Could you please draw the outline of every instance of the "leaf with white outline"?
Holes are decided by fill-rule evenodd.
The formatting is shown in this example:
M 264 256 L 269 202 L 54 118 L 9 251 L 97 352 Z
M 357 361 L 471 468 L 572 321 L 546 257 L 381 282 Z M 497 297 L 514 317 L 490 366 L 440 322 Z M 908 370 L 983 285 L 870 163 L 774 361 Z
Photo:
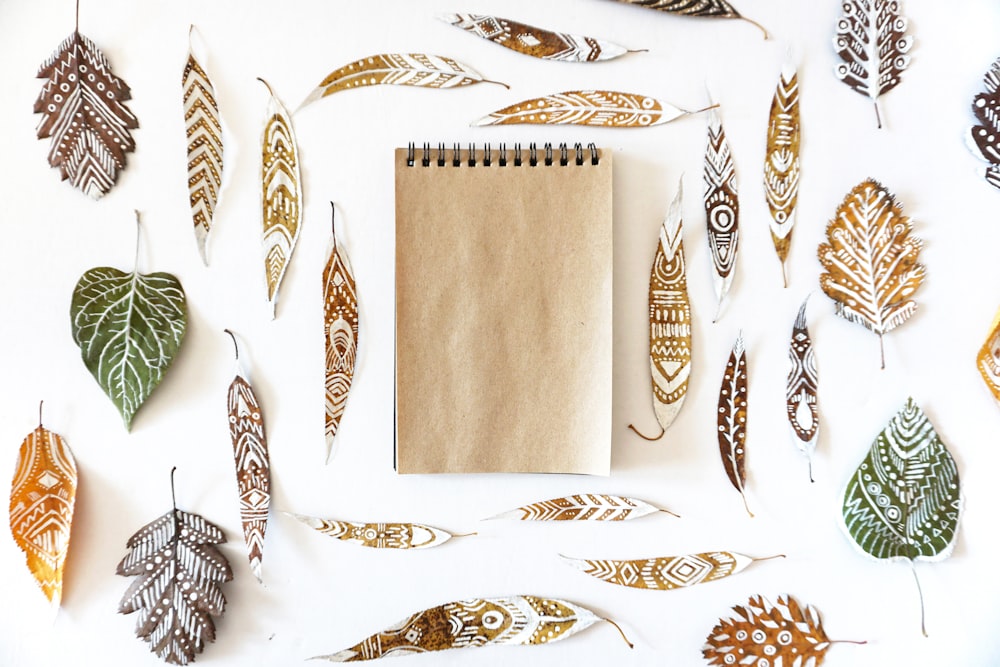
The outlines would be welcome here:
M 625 587 L 652 590 L 672 590 L 709 582 L 738 574 L 755 562 L 785 557 L 781 555 L 764 558 L 753 558 L 736 552 L 718 551 L 657 558 L 622 560 L 591 560 L 561 557 L 568 564 L 599 580 Z
M 764 171 L 765 196 L 771 217 L 770 226 L 772 240 L 781 265 L 784 286 L 788 287 L 787 269 L 786 264 L 795 221 L 800 175 L 799 151 L 801 139 L 798 80 L 795 68 L 787 63 L 782 69 L 778 84 L 770 108 Z
M 740 238 L 739 217 L 740 208 L 734 159 L 717 110 L 713 108 L 708 113 L 708 131 L 704 164 L 704 204 L 713 269 L 713 286 L 717 300 L 717 311 L 713 322 L 719 319 L 723 302 L 730 289 L 735 273 Z
M 620 496 L 599 494 L 579 494 L 529 504 L 489 518 L 490 519 L 514 519 L 526 521 L 620 521 L 636 519 L 659 511 L 678 516 L 668 510 L 659 508 L 639 499 Z
M 686 111 L 666 102 L 648 96 L 625 92 L 601 90 L 578 90 L 554 94 L 522 101 L 496 111 L 474 122 L 475 126 L 522 124 L 578 125 L 604 127 L 639 128 L 664 124 L 704 110 Z
M 786 384 L 786 412 L 792 431 L 794 444 L 808 459 L 810 482 L 814 481 L 812 473 L 812 458 L 817 444 L 819 427 L 818 398 L 818 373 L 814 351 L 806 320 L 807 297 L 801 306 L 793 326 L 789 350 L 790 368 Z
M 984 91 L 978 94 L 973 101 L 972 110 L 977 122 L 971 127 L 966 136 L 970 149 L 978 156 L 987 162 L 984 172 L 985 179 L 992 186 L 1000 189 L 1000 59 L 996 59 L 984 77 Z
M 434 527 L 417 523 L 366 523 L 326 519 L 296 514 L 289 515 L 322 534 L 339 540 L 356 543 L 369 548 L 386 549 L 420 549 L 439 546 L 455 537 L 462 537 Z

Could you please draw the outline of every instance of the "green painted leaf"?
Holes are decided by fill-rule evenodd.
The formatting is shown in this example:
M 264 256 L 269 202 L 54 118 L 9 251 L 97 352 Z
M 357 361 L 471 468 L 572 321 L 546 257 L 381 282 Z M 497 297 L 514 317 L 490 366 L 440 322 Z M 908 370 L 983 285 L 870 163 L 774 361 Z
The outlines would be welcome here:
M 162 379 L 178 351 L 186 329 L 186 302 L 183 288 L 175 276 L 163 272 L 144 275 L 137 272 L 127 273 L 108 267 L 92 268 L 84 273 L 75 287 L 71 305 L 72 334 L 81 351 L 85 365 L 120 412 L 128 431 L 135 414 Z
M 874 441 L 868 454 L 848 483 L 844 498 L 843 519 L 848 533 L 865 553 L 879 559 L 940 560 L 949 556 L 954 544 L 961 507 L 960 483 L 956 464 L 926 416 L 911 398 Z

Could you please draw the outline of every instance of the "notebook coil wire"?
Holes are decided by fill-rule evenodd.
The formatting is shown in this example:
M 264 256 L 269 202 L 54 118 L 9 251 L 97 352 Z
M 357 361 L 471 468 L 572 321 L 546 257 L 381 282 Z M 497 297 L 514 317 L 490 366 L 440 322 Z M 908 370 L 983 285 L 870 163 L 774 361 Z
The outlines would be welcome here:
M 582 166 L 588 158 L 591 165 L 599 165 L 598 149 L 594 143 L 589 143 L 586 148 L 577 142 L 571 150 L 565 142 L 557 144 L 558 158 L 552 143 L 544 143 L 542 149 L 543 153 L 542 162 L 545 166 L 569 166 L 571 151 L 575 154 L 573 160 L 576 166 Z M 429 167 L 433 161 L 437 167 L 445 167 L 448 163 L 447 155 L 448 149 L 444 143 L 437 143 L 436 151 L 429 142 L 424 142 L 420 151 L 420 166 Z M 469 143 L 465 164 L 469 167 L 491 167 L 494 163 L 494 146 L 489 143 L 483 144 L 483 153 L 481 158 L 477 155 L 475 143 Z M 497 156 L 496 162 L 499 167 L 507 167 L 509 163 L 508 157 L 509 151 L 506 143 L 500 143 L 496 152 Z M 534 167 L 539 165 L 539 152 L 536 142 L 531 142 L 528 146 L 528 165 Z M 462 167 L 461 146 L 455 142 L 451 148 L 451 158 L 450 163 L 452 167 Z M 407 150 L 407 167 L 416 166 L 418 149 L 414 142 L 409 142 Z M 523 166 L 522 144 L 516 142 L 513 146 L 513 166 L 518 167 Z

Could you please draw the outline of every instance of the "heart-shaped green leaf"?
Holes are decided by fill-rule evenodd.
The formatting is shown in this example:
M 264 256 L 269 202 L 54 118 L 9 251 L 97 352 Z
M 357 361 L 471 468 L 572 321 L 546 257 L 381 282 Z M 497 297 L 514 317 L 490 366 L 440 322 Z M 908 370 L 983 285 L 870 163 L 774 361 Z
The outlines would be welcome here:
M 110 267 L 92 268 L 84 273 L 75 287 L 71 305 L 72 335 L 80 349 L 85 364 L 99 384 L 119 410 L 128 431 L 135 414 L 162 379 L 178 351 L 186 329 L 186 300 L 182 286 L 175 276 L 162 272 L 145 275 L 136 272 L 128 273 Z

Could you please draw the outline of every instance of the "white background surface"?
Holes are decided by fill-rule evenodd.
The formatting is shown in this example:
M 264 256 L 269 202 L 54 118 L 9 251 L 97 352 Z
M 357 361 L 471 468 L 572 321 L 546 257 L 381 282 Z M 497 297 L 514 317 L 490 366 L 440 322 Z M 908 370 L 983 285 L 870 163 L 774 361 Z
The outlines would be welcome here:
M 995 270 L 1000 194 L 985 184 L 963 142 L 971 101 L 995 55 L 1000 8 L 988 1 L 904 3 L 917 42 L 903 83 L 883 100 L 887 129 L 877 132 L 870 103 L 835 80 L 832 38 L 839 2 L 743 0 L 739 8 L 771 29 L 772 42 L 744 22 L 682 19 L 602 0 L 422 2 L 83 2 L 81 25 L 132 88 L 137 147 L 113 192 L 96 204 L 63 182 L 45 162 L 49 143 L 35 140 L 36 68 L 74 27 L 72 2 L 0 1 L 3 155 L 0 167 L 3 239 L 0 345 L 0 479 L 11 479 L 18 444 L 35 425 L 38 399 L 45 399 L 45 425 L 64 435 L 78 459 L 80 483 L 62 608 L 54 622 L 7 530 L 0 531 L 0 665 L 154 665 L 158 662 L 133 635 L 134 618 L 114 613 L 129 581 L 113 574 L 129 534 L 170 508 L 169 469 L 176 464 L 178 505 L 223 526 L 231 540 L 223 547 L 235 570 L 217 639 L 197 661 L 220 666 L 283 665 L 342 649 L 420 609 L 465 597 L 531 594 L 569 599 L 619 620 L 637 646 L 629 652 L 611 627 L 596 627 L 557 646 L 489 649 L 405 658 L 415 665 L 699 665 L 702 643 L 720 615 L 752 594 L 790 593 L 820 609 L 831 638 L 869 640 L 868 646 L 834 645 L 827 665 L 994 665 L 1000 663 L 996 524 L 999 412 L 979 380 L 973 362 L 1000 298 Z M 392 471 L 393 148 L 410 142 L 593 141 L 615 152 L 615 379 L 613 471 L 609 478 L 510 475 L 399 477 Z M 911 393 L 924 408 L 958 461 L 967 503 L 954 556 L 944 563 L 917 565 L 927 604 L 928 640 L 920 636 L 917 594 L 907 565 L 871 563 L 858 555 L 836 525 L 842 488 L 874 437 Z M 167 378 L 137 416 L 130 434 L 83 365 L 71 339 L 68 312 L 72 288 L 83 271 L 100 264 L 132 269 L 135 207 L 145 214 L 140 269 L 173 271 L 187 290 L 190 320 L 183 348 Z M 324 99 L 296 115 L 306 198 L 304 226 L 274 323 L 265 302 L 259 247 L 258 140 L 266 99 L 262 75 L 292 109 L 329 71 L 375 52 L 423 52 L 446 54 L 510 85 L 439 91 L 376 87 Z M 705 120 L 696 116 L 653 129 L 471 128 L 469 122 L 512 102 L 565 89 L 606 88 L 649 94 L 692 109 L 704 105 L 706 81 L 718 101 L 737 162 L 744 227 L 736 279 L 725 314 L 717 325 L 700 197 Z M 913 217 L 928 271 L 917 315 L 887 338 L 887 370 L 879 372 L 877 338 L 834 315 L 833 304 L 818 291 L 816 250 L 830 216 L 849 189 L 871 174 L 893 190 Z M 657 231 L 680 175 L 685 173 L 685 242 L 695 322 L 694 370 L 686 406 L 662 443 L 642 443 L 625 429 L 629 421 L 653 429 L 647 365 L 646 289 Z M 213 230 L 210 270 L 198 258 L 188 211 L 180 83 L 192 20 L 203 36 L 228 136 L 225 187 Z M 224 402 L 234 363 L 224 326 L 239 332 L 267 421 L 274 492 L 261 585 L 251 577 L 242 544 Z M 324 467 L 321 276 L 328 240 L 330 199 L 341 205 L 343 237 L 357 275 L 363 317 L 359 366 L 334 462 Z M 760 182 L 768 107 L 788 47 L 800 62 L 804 143 L 799 219 L 791 249 L 791 288 L 782 290 Z M 788 555 L 721 582 L 673 592 L 636 591 L 599 582 L 562 564 L 555 554 L 622 559 L 715 550 Z M 541 62 L 502 49 L 434 20 L 436 12 L 496 13 L 541 26 L 602 37 L 651 52 L 591 66 Z M 813 485 L 789 438 L 783 402 L 788 337 L 798 304 L 812 291 L 809 320 L 820 364 L 822 429 Z M 748 455 L 750 520 L 724 474 L 713 433 L 715 402 L 727 354 L 741 326 L 747 341 L 750 378 Z M 637 496 L 683 514 L 612 525 L 541 525 L 477 520 L 528 502 L 576 492 L 604 492 Z M 279 514 L 278 509 L 353 520 L 418 521 L 477 536 L 423 552 L 380 552 L 330 540 Z

